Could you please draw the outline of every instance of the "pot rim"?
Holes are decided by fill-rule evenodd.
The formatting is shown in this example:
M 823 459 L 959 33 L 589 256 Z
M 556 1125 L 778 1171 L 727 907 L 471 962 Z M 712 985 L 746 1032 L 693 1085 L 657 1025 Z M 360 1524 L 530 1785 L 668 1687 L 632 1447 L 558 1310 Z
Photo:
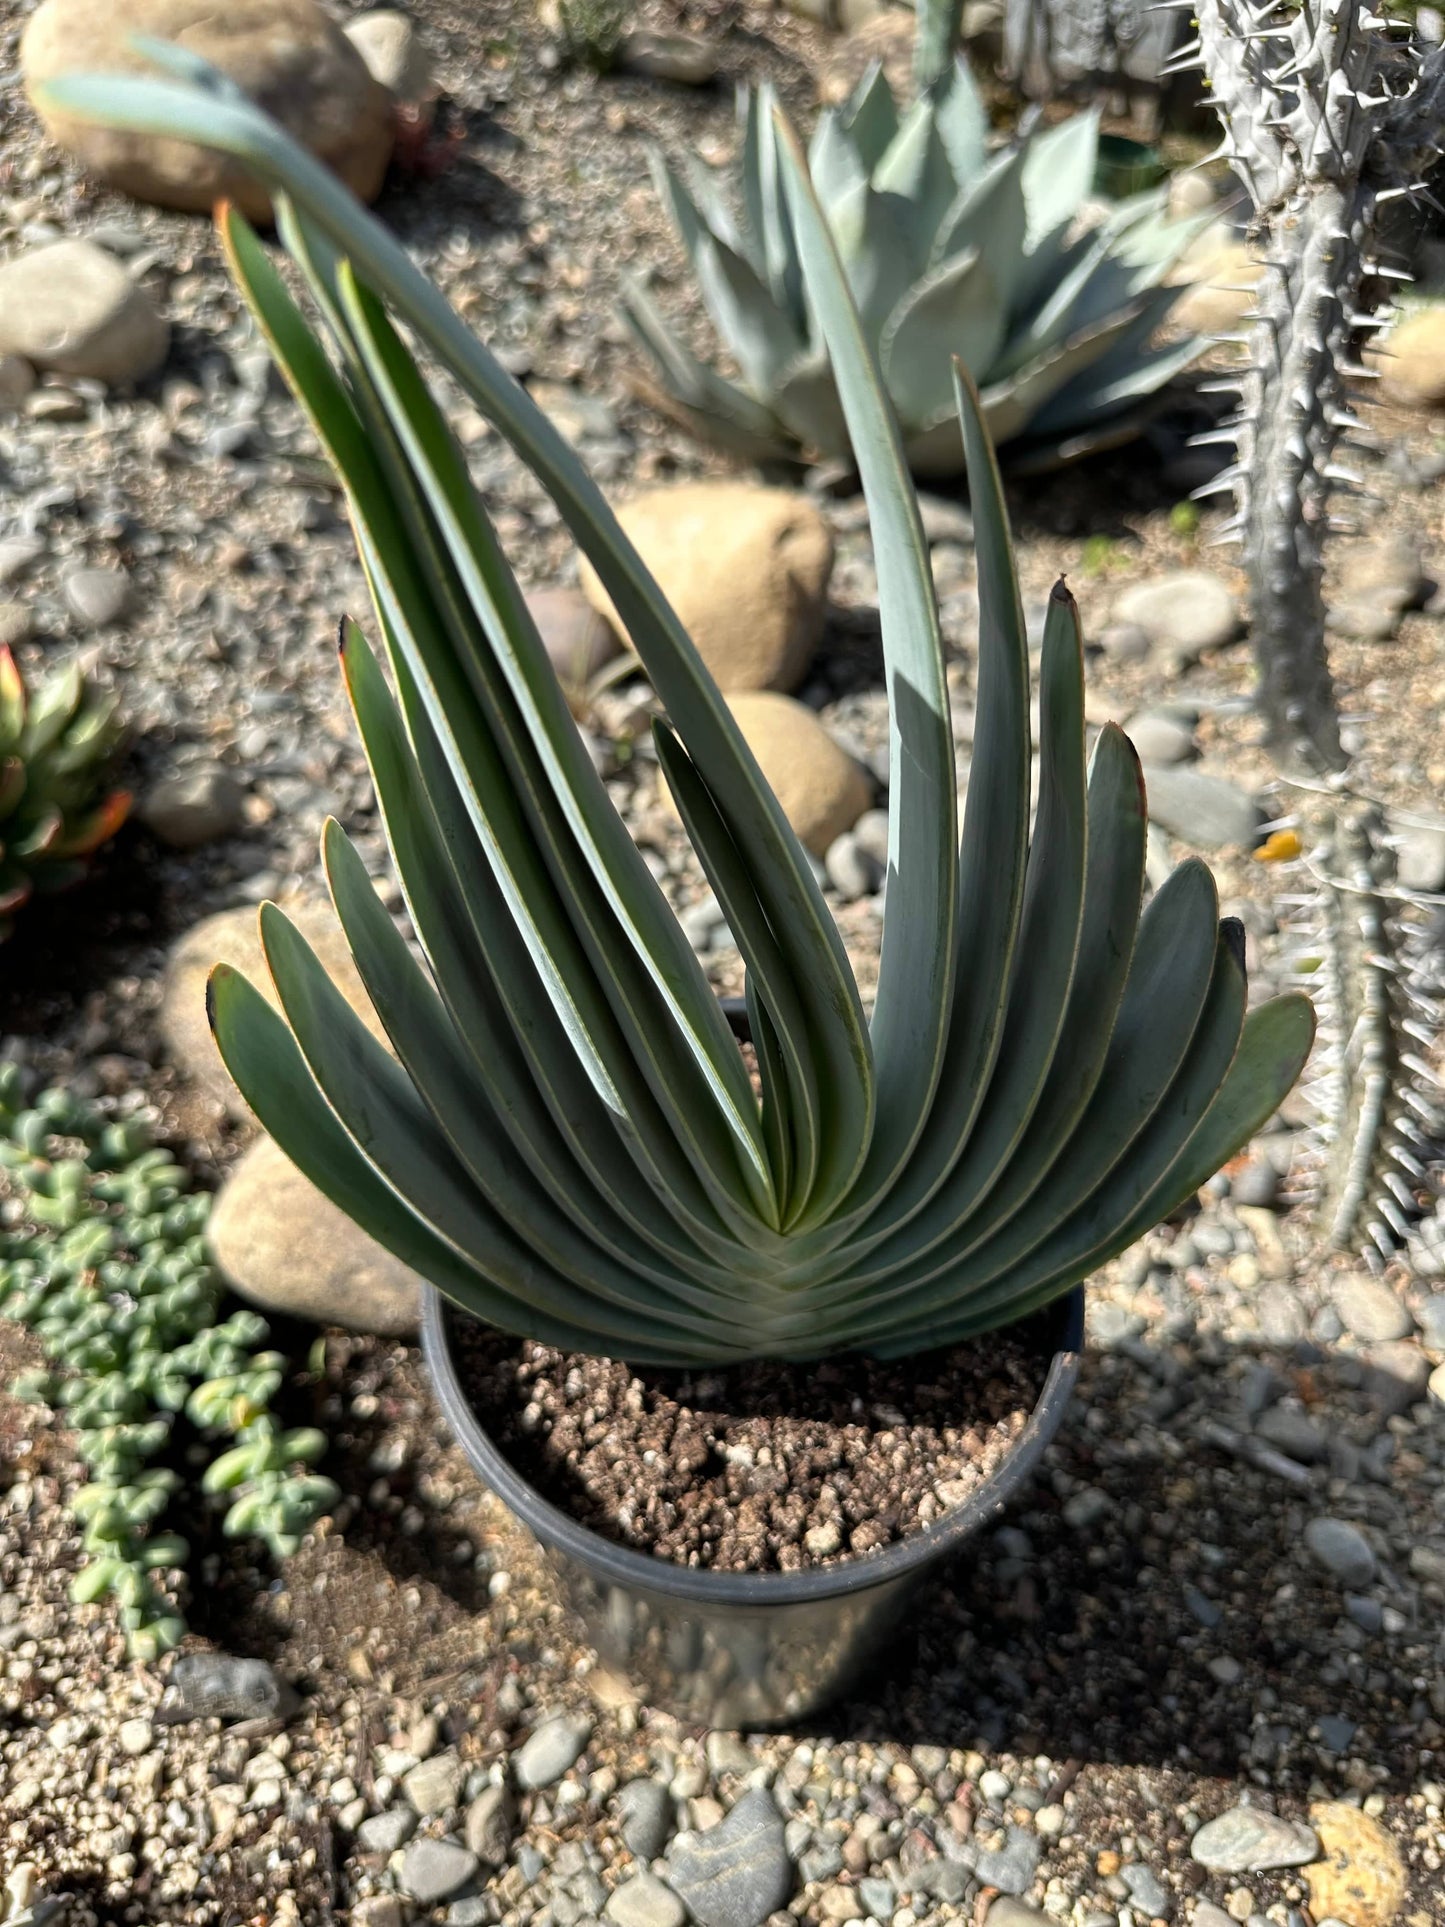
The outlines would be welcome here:
M 956 1509 L 884 1550 L 794 1572 L 725 1572 L 690 1567 L 613 1543 L 542 1496 L 499 1450 L 463 1392 L 445 1325 L 446 1311 L 456 1308 L 432 1285 L 424 1282 L 421 1330 L 422 1347 L 447 1424 L 483 1481 L 544 1544 L 581 1563 L 613 1584 L 720 1607 L 771 1607 L 804 1603 L 871 1589 L 899 1579 L 962 1544 L 1012 1496 L 1058 1430 L 1079 1373 L 1083 1343 L 1084 1289 L 1081 1284 L 1047 1308 L 1058 1320 L 1058 1337 L 1042 1389 L 1025 1427 L 997 1469 Z

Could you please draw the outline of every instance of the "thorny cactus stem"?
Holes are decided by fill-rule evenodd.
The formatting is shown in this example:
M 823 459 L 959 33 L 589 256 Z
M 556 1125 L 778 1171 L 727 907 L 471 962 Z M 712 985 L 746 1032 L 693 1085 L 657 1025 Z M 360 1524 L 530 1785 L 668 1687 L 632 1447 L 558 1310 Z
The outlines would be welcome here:
M 1386 21 L 1353 0 L 1263 0 L 1175 0 L 1194 12 L 1199 33 L 1178 64 L 1203 67 L 1224 127 L 1221 155 L 1232 162 L 1255 206 L 1253 234 L 1265 266 L 1245 340 L 1249 358 L 1238 383 L 1240 410 L 1219 433 L 1236 443 L 1237 462 L 1212 486 L 1234 490 L 1249 579 L 1252 637 L 1260 674 L 1259 698 L 1273 752 L 1284 766 L 1331 774 L 1346 766 L 1324 639 L 1323 563 L 1332 496 L 1359 483 L 1339 458 L 1361 427 L 1347 403 L 1346 380 L 1365 376 L 1353 345 L 1360 332 L 1384 325 L 1381 288 L 1402 275 L 1373 257 L 1382 203 L 1418 191 L 1421 165 L 1440 145 L 1440 116 L 1445 107 L 1445 52 L 1389 39 Z

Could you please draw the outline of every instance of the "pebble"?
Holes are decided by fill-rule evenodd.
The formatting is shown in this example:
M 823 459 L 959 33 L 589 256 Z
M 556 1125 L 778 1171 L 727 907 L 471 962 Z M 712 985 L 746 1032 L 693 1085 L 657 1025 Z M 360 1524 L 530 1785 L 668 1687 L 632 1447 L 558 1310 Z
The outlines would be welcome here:
M 1150 821 L 1193 846 L 1204 849 L 1253 846 L 1262 816 L 1257 802 L 1230 781 L 1201 771 L 1154 765 L 1144 768 Z
M 153 1743 L 155 1735 L 150 1718 L 139 1717 L 125 1720 L 118 1729 L 117 1735 L 122 1751 L 131 1757 L 137 1757 L 147 1752 Z
M 140 806 L 139 818 L 165 845 L 180 850 L 195 849 L 235 833 L 244 823 L 246 794 L 230 773 L 220 766 L 209 765 L 181 771 L 161 779 L 149 788 Z
M 620 1829 L 625 1845 L 639 1860 L 649 1861 L 661 1854 L 672 1831 L 675 1817 L 674 1801 L 668 1789 L 656 1780 L 640 1778 L 626 1784 L 616 1797 L 615 1805 L 620 1818 Z
M 399 1886 L 406 1896 L 424 1906 L 433 1906 L 457 1893 L 477 1872 L 480 1864 L 475 1853 L 450 1841 L 424 1837 L 412 1841 L 405 1850 L 398 1876 Z
M 1012 1783 L 1008 1776 L 995 1769 L 987 1769 L 981 1774 L 978 1784 L 980 1796 L 991 1806 L 1001 1807 L 1012 1793 Z
M 1402 888 L 1430 893 L 1445 891 L 1445 832 L 1421 826 L 1403 827 L 1395 852 L 1396 880 Z
M 1412 1332 L 1415 1324 L 1407 1309 L 1387 1284 L 1369 1272 L 1351 1272 L 1336 1280 L 1331 1293 L 1332 1301 L 1347 1331 L 1362 1341 L 1375 1342 L 1403 1339 Z
M 1120 1876 L 1128 1890 L 1131 1899 L 1151 1918 L 1168 1916 L 1172 1905 L 1170 1894 L 1157 1875 L 1146 1864 L 1130 1863 L 1121 1867 Z
M 402 1788 L 409 1802 L 423 1818 L 455 1807 L 460 1799 L 466 1771 L 454 1751 L 448 1750 L 423 1760 L 403 1776 Z
M 525 1790 L 545 1789 L 558 1781 L 580 1757 L 592 1733 L 593 1721 L 585 1715 L 562 1715 L 545 1720 L 529 1737 L 513 1757 L 512 1768 L 517 1784 Z
M 35 388 L 37 379 L 35 370 L 31 363 L 20 355 L 5 353 L 0 355 L 0 407 L 15 408 L 25 401 Z
M 709 85 L 718 70 L 717 54 L 707 40 L 698 35 L 676 31 L 667 32 L 640 28 L 624 33 L 618 48 L 617 63 L 622 71 L 644 78 L 680 85 L 699 87 Z
M 211 1717 L 226 1719 L 288 1718 L 300 1703 L 295 1690 L 277 1675 L 269 1664 L 257 1658 L 229 1656 L 217 1653 L 185 1654 L 175 1662 L 154 1718 L 157 1722 L 176 1723 Z
M 505 1785 L 492 1785 L 483 1789 L 469 1805 L 463 1828 L 465 1844 L 485 1866 L 498 1867 L 506 1862 L 511 1848 L 516 1822 L 516 1804 L 510 1788 Z
M 34 618 L 28 606 L 20 602 L 11 600 L 0 600 L 0 647 L 16 647 L 28 640 L 33 632 Z
M 667 1852 L 668 1879 L 700 1927 L 757 1927 L 786 1902 L 793 1890 L 793 1869 L 785 1846 L 783 1819 L 769 1790 L 757 1787 L 744 1793 L 719 1825 L 705 1832 L 681 1832 Z
M 635 1874 L 615 1889 L 604 1907 L 604 1917 L 619 1927 L 683 1927 L 688 1912 L 674 1890 L 645 1869 Z
M 1290 1457 L 1304 1464 L 1324 1463 L 1329 1457 L 1329 1443 L 1326 1437 L 1304 1412 L 1286 1405 L 1274 1405 L 1264 1412 L 1256 1423 L 1256 1433 Z
M 1421 1349 L 1412 1341 L 1399 1340 L 1373 1344 L 1364 1347 L 1361 1355 L 1365 1366 L 1363 1387 L 1374 1408 L 1387 1418 L 1399 1415 L 1425 1395 L 1430 1371 L 1429 1363 Z
M 1445 1407 L 1445 1362 L 1434 1367 L 1427 1382 L 1429 1396 L 1437 1405 Z
M 868 1876 L 858 1882 L 859 1896 L 869 1915 L 882 1922 L 890 1921 L 893 1917 L 896 1901 L 896 1890 L 893 1882 L 881 1876 Z
M 152 375 L 166 357 L 171 332 L 147 292 L 112 255 L 85 240 L 69 238 L 25 251 L 0 265 L 0 354 L 18 355 L 42 371 L 119 386 Z
M 886 870 L 889 853 L 889 814 L 886 808 L 877 807 L 864 811 L 853 827 L 852 835 L 859 848 L 877 863 L 881 872 Z
M 1043 1842 L 1030 1827 L 1009 1826 L 1004 1847 L 984 1850 L 977 1854 L 974 1869 L 978 1880 L 1007 1894 L 1023 1894 L 1031 1884 L 1043 1853 Z
M 45 553 L 45 542 L 38 537 L 19 535 L 0 539 L 0 585 L 6 585 L 24 578 Z
M 67 606 L 79 625 L 86 630 L 100 629 L 117 622 L 127 613 L 131 599 L 130 579 L 124 570 L 115 566 L 79 566 L 68 569 L 62 578 L 62 592 Z
M 1048 1927 L 1048 1917 L 1015 1897 L 1001 1894 L 992 1904 L 985 1918 L 985 1927 Z M 1115 1927 L 1111 1917 L 1110 1927 Z
M 1152 645 L 1149 632 L 1137 622 L 1114 622 L 1105 626 L 1094 640 L 1106 656 L 1120 662 L 1135 662 L 1144 660 L 1150 654 Z
M 1320 1841 L 1320 1859 L 1305 1870 L 1311 1911 L 1318 1923 L 1332 1916 L 1349 1922 L 1351 1927 L 1390 1927 L 1406 1897 L 1407 1877 L 1398 1845 L 1379 1820 L 1344 1802 L 1321 1802 L 1309 1809 Z
M 844 902 L 851 902 L 876 892 L 883 879 L 883 866 L 862 848 L 855 834 L 846 831 L 833 840 L 825 853 L 824 864 L 828 879 Z
M 1163 644 L 1191 657 L 1232 641 L 1239 631 L 1240 619 L 1236 598 L 1221 579 L 1205 571 L 1183 569 L 1129 586 L 1116 598 L 1111 614 L 1112 623 L 1133 625 L 1143 630 L 1154 645 Z
M 376 1894 L 353 1901 L 350 1912 L 351 1927 L 405 1927 L 405 1918 L 402 1903 L 395 1894 Z
M 418 1824 L 418 1811 L 411 1807 L 397 1806 L 366 1818 L 357 1829 L 356 1840 L 362 1851 L 382 1853 L 388 1856 L 397 1850 L 411 1838 Z
M 1265 1155 L 1254 1155 L 1230 1177 L 1230 1197 L 1238 1204 L 1253 1208 L 1266 1208 L 1275 1204 L 1278 1196 L 1280 1175 L 1272 1160 Z
M 1284 1818 L 1260 1807 L 1236 1806 L 1200 1827 L 1191 1840 L 1191 1858 L 1211 1871 L 1229 1873 L 1256 1872 L 1305 1864 L 1316 1856 L 1320 1845 L 1311 1827 Z
M 1193 729 L 1174 714 L 1157 711 L 1143 711 L 1131 718 L 1124 728 L 1142 763 L 1147 765 L 1164 766 L 1176 765 L 1190 759 L 1195 750 Z
M 1320 1565 L 1345 1587 L 1356 1591 L 1369 1585 L 1376 1576 L 1377 1565 L 1374 1553 L 1358 1528 L 1348 1522 L 1330 1517 L 1319 1517 L 1310 1521 L 1305 1528 L 1304 1539 L 1306 1547 Z

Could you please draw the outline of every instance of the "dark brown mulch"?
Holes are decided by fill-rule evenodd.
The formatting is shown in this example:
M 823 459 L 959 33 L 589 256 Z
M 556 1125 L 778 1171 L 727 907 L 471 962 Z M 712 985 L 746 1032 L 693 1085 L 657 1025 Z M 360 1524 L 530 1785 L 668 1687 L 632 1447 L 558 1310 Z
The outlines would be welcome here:
M 519 1342 L 457 1314 L 450 1323 L 462 1386 L 498 1447 L 546 1498 L 607 1538 L 684 1565 L 727 1571 L 798 1570 L 880 1550 L 936 1520 L 996 1471 L 1026 1424 L 1043 1386 L 1050 1354 L 1038 1325 L 894 1362 L 851 1356 L 814 1363 L 761 1361 L 691 1373 L 653 1370 Z

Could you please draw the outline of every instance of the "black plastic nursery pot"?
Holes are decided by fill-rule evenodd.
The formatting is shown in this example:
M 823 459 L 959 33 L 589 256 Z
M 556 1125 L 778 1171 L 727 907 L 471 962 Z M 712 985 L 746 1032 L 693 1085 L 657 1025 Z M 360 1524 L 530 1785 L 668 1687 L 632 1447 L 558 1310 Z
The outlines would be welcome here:
M 798 1720 L 836 1697 L 901 1622 L 909 1596 L 928 1573 L 992 1521 L 1035 1466 L 1061 1423 L 1078 1376 L 1085 1296 L 1080 1286 L 1040 1315 L 1050 1356 L 1045 1383 L 1025 1428 L 1002 1463 L 966 1500 L 937 1521 L 885 1549 L 810 1570 L 738 1573 L 686 1567 L 608 1541 L 541 1496 L 497 1447 L 461 1386 L 449 1325 L 464 1316 L 428 1286 L 423 1307 L 422 1346 L 447 1422 L 481 1479 L 539 1541 L 603 1666 L 644 1702 L 684 1720 L 719 1727 L 753 1728 Z

